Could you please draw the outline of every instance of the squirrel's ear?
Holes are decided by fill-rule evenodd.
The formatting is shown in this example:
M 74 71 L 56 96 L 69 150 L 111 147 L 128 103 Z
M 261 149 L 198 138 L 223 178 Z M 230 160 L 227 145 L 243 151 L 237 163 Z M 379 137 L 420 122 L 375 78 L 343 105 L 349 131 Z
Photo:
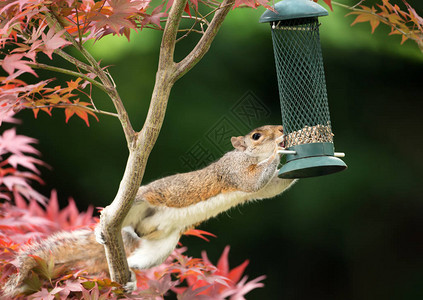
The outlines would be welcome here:
M 234 148 L 239 150 L 244 151 L 247 147 L 245 143 L 244 137 L 243 136 L 239 136 L 237 137 L 233 137 L 231 138 L 231 142 Z

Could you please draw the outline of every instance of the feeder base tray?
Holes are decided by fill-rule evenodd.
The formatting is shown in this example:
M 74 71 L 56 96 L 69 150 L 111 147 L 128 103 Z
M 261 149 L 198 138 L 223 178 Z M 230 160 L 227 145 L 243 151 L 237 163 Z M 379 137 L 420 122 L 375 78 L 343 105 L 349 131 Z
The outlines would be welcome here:
M 312 177 L 331 174 L 341 171 L 347 168 L 347 166 L 341 159 L 331 156 L 316 156 L 314 157 L 307 157 L 299 159 L 292 160 L 288 162 L 281 168 L 279 172 L 278 177 L 283 178 L 303 178 Z

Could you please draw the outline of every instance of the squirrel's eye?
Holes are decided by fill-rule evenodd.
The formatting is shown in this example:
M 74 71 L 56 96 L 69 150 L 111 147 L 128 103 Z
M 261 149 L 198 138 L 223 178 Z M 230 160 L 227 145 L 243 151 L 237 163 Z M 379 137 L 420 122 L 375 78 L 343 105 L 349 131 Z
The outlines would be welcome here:
M 261 136 L 261 134 L 259 133 L 255 133 L 252 135 L 252 139 L 254 140 L 258 140 Z

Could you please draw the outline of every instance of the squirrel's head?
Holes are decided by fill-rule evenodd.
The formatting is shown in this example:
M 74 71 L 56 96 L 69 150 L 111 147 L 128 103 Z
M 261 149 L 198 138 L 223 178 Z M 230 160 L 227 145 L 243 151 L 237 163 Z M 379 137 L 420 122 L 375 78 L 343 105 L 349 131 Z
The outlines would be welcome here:
M 248 154 L 252 156 L 257 156 L 260 161 L 267 158 L 272 154 L 274 150 L 277 145 L 276 142 L 279 138 L 280 141 L 283 134 L 283 127 L 280 125 L 266 125 L 253 130 L 248 134 L 244 136 L 232 137 L 231 141 L 234 148 L 240 151 L 246 152 Z

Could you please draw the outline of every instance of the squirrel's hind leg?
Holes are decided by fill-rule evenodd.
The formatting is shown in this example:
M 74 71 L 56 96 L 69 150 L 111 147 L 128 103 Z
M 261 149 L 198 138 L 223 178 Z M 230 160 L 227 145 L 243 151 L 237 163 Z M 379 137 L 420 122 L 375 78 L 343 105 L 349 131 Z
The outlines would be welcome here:
M 135 274 L 131 269 L 130 271 L 131 275 L 129 281 L 125 284 L 124 288 L 127 293 L 130 293 L 136 290 L 137 288 L 137 279 Z
M 128 259 L 128 264 L 130 268 L 135 269 L 147 269 L 156 266 L 160 264 L 169 256 L 176 246 L 179 240 L 180 236 L 180 230 L 174 230 L 164 238 L 154 239 L 141 238 L 140 246 L 134 251 Z

